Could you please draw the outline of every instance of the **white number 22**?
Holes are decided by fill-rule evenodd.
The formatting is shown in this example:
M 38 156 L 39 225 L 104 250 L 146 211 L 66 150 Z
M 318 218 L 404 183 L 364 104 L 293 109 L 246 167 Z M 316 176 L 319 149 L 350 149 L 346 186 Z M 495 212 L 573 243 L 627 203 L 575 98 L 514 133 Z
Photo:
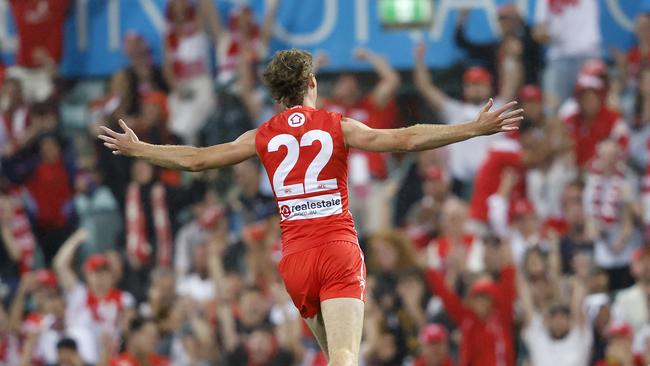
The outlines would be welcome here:
M 268 152 L 275 152 L 279 150 L 280 146 L 286 146 L 287 150 L 287 154 L 276 170 L 273 176 L 273 187 L 277 197 L 284 197 L 335 189 L 338 187 L 336 178 L 318 181 L 318 176 L 322 170 L 327 164 L 331 158 L 333 151 L 333 143 L 331 135 L 324 131 L 320 130 L 311 130 L 304 134 L 299 142 L 295 137 L 289 134 L 281 134 L 274 137 L 269 141 L 268 148 Z M 321 149 L 308 167 L 305 174 L 304 185 L 300 183 L 285 185 L 285 179 L 294 167 L 299 158 L 300 147 L 311 146 L 315 140 L 321 142 Z

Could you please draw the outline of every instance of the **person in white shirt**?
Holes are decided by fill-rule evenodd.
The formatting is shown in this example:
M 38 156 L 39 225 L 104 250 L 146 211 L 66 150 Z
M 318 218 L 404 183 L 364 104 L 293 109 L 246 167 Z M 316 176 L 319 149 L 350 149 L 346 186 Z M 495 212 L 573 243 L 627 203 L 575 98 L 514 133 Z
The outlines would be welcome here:
M 79 229 L 61 247 L 54 259 L 54 266 L 60 285 L 64 292 L 66 305 L 65 316 L 66 330 L 68 335 L 77 340 L 81 357 L 84 362 L 92 364 L 97 363 L 102 349 L 101 345 L 102 337 L 111 336 L 116 340 L 122 327 L 126 324 L 125 320 L 135 315 L 135 299 L 130 293 L 119 290 L 115 286 L 117 279 L 107 256 L 103 254 L 97 254 L 91 255 L 86 259 L 83 267 L 85 282 L 78 278 L 73 268 L 73 260 L 78 247 L 85 241 L 87 234 L 83 229 Z
M 646 245 L 635 250 L 632 256 L 631 267 L 631 271 L 636 281 L 634 285 L 619 292 L 616 296 L 612 310 L 614 319 L 625 322 L 634 328 L 635 332 L 641 330 L 650 320 L 648 308 L 648 297 L 650 294 L 650 248 Z
M 563 1 L 539 0 L 536 4 L 534 20 L 535 26 L 533 34 L 537 41 L 548 45 L 546 67 L 543 83 L 548 102 L 547 107 L 551 110 L 555 110 L 559 107 L 559 103 L 571 96 L 576 78 L 583 63 L 590 58 L 599 58 L 601 54 L 601 37 L 599 19 L 599 6 L 597 0 L 583 0 Z
M 481 67 L 472 67 L 466 70 L 463 76 L 463 100 L 456 100 L 448 96 L 433 83 L 425 61 L 426 46 L 421 42 L 414 51 L 415 65 L 413 80 L 417 90 L 431 107 L 438 112 L 443 122 L 447 124 L 455 124 L 473 118 L 480 110 L 493 91 L 493 82 L 492 77 L 487 70 Z M 450 153 L 450 168 L 452 177 L 457 185 L 455 191 L 459 190 L 458 184 L 460 184 L 460 192 L 464 196 L 468 196 L 472 186 L 472 181 L 476 172 L 487 153 L 490 144 L 503 136 L 492 135 L 477 138 L 470 141 L 461 142 L 449 147 Z M 496 106 L 502 105 L 505 100 L 509 100 L 514 97 L 522 82 L 522 70 L 521 59 L 513 59 L 506 63 L 514 69 L 507 72 L 501 72 L 498 84 L 500 88 L 499 93 L 494 102 Z
M 577 281 L 573 283 L 571 305 L 555 304 L 548 309 L 546 317 L 534 308 L 531 294 L 525 279 L 519 278 L 519 292 L 524 311 L 524 325 L 522 337 L 528 349 L 531 364 L 537 366 L 589 366 L 593 338 L 591 328 L 583 309 L 583 304 L 586 293 L 586 289 Z

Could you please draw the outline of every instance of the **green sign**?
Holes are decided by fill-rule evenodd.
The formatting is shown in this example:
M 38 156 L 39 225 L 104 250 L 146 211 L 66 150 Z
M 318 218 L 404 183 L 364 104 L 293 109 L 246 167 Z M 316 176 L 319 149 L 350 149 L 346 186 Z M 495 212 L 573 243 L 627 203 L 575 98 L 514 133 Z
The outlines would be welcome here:
M 379 0 L 379 17 L 382 25 L 386 27 L 417 27 L 428 26 L 431 24 L 433 12 L 433 0 Z

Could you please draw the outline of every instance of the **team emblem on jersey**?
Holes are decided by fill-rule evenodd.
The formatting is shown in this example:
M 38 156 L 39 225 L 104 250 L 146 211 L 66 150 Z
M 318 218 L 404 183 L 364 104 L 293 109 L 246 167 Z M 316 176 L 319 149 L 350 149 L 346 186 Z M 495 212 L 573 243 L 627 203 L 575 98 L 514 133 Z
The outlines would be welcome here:
M 293 113 L 289 116 L 287 121 L 288 121 L 289 126 L 293 127 L 297 127 L 302 126 L 305 122 L 305 117 L 303 113 L 299 112 L 294 112 L 296 113 Z

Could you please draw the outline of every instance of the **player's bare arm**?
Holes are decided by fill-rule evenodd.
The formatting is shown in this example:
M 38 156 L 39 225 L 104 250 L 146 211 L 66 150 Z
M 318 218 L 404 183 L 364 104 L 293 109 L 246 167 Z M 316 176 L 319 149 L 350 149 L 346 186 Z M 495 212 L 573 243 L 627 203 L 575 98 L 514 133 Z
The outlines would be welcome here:
M 113 150 L 113 154 L 129 156 L 146 160 L 155 165 L 172 169 L 192 171 L 199 171 L 233 165 L 248 159 L 256 155 L 255 146 L 255 138 L 256 130 L 247 131 L 234 141 L 208 147 L 177 146 L 169 145 L 154 145 L 140 141 L 135 133 L 128 127 L 124 121 L 120 119 L 119 123 L 124 132 L 119 133 L 106 127 L 102 126 L 104 134 L 97 136 L 104 141 L 105 146 Z
M 345 137 L 346 144 L 350 147 L 376 152 L 407 152 L 427 150 L 433 149 L 475 137 L 516 130 L 518 129 L 518 123 L 523 119 L 522 115 L 523 109 L 509 111 L 518 104 L 515 101 L 508 103 L 494 111 L 490 111 L 494 101 L 490 99 L 474 121 L 453 125 L 415 125 L 410 127 L 398 129 L 373 129 L 360 122 L 346 117 L 341 123 Z

